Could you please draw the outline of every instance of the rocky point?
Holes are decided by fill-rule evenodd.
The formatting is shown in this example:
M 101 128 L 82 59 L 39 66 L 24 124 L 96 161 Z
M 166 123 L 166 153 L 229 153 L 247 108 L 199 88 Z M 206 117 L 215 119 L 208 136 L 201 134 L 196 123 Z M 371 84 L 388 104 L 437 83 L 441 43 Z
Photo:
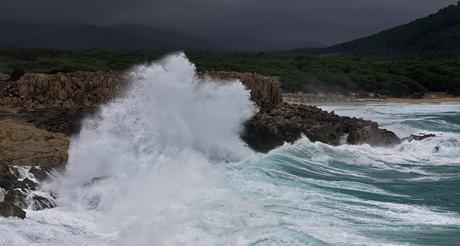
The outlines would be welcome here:
M 0 215 L 25 218 L 27 209 L 39 210 L 54 207 L 53 197 L 49 194 L 41 193 L 38 188 L 40 182 L 47 178 L 49 173 L 65 167 L 70 137 L 80 131 L 82 119 L 89 116 L 97 117 L 98 107 L 116 97 L 129 85 L 127 75 L 115 72 L 76 72 L 72 73 L 44 74 L 26 74 L 16 81 L 8 81 L 8 76 L 0 73 Z M 211 71 L 198 74 L 203 78 L 216 78 L 224 80 L 240 80 L 250 90 L 251 98 L 258 107 L 260 111 L 244 124 L 241 137 L 254 151 L 267 152 L 287 142 L 291 143 L 306 135 L 311 141 L 318 141 L 333 145 L 350 144 L 391 145 L 401 142 L 399 138 L 392 132 L 379 128 L 375 122 L 354 118 L 338 116 L 332 112 L 327 112 L 311 106 L 290 105 L 282 102 L 282 96 L 279 78 L 250 73 L 224 72 Z

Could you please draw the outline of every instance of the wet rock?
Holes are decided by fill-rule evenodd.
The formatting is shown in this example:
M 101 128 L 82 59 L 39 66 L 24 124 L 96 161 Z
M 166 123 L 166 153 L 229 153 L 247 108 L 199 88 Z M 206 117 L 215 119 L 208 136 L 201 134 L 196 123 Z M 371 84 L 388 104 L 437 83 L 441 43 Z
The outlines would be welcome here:
M 47 198 L 43 196 L 36 194 L 32 194 L 31 190 L 25 189 L 21 189 L 17 188 L 15 189 L 11 189 L 5 194 L 4 201 L 10 204 L 12 204 L 22 209 L 28 209 L 30 208 L 34 210 L 41 210 L 45 209 L 54 208 L 56 205 L 52 198 Z
M 32 206 L 33 210 L 41 210 L 48 209 L 56 207 L 56 206 L 55 202 L 51 199 L 46 198 L 42 196 L 36 195 L 35 194 L 32 198 Z
M 35 179 L 39 180 L 37 181 L 42 181 L 46 180 L 49 176 L 48 171 L 49 173 L 48 169 L 39 167 L 30 167 L 32 168 L 28 171 L 33 175 L 34 175 Z
M 417 135 L 412 135 L 403 139 L 403 141 L 406 141 L 410 142 L 415 141 L 421 141 L 428 138 L 436 137 L 436 135 L 434 134 L 427 134 L 421 133 Z
M 245 124 L 245 128 L 241 138 L 253 149 L 260 152 L 267 152 L 287 142 L 292 143 L 304 135 L 314 142 L 318 141 L 332 145 L 340 145 L 344 135 L 348 135 L 346 139 L 348 144 L 361 144 L 366 143 L 372 145 L 390 145 L 399 143 L 400 139 L 392 132 L 379 128 L 375 122 L 354 118 L 338 116 L 332 112 L 327 112 L 315 107 L 311 106 L 281 104 L 273 109 L 265 112 L 261 112 L 257 114 Z
M 12 186 L 11 188 L 14 189 L 23 189 L 36 190 L 36 188 L 38 184 L 28 178 L 25 178 L 25 179 L 21 181 L 19 180 L 15 181 Z
M 4 198 L 4 201 L 14 205 L 22 209 L 27 209 L 28 207 L 28 202 L 27 200 L 28 194 L 27 190 L 23 189 L 10 189 L 6 194 Z
M 357 130 L 351 130 L 348 134 L 347 143 L 352 144 L 364 144 L 366 143 L 372 146 L 385 146 L 399 144 L 401 141 L 394 133 L 385 129 L 381 129 L 374 125 L 370 125 L 364 127 Z
M 8 190 L 12 187 L 13 183 L 15 183 L 17 179 L 16 175 L 14 175 L 14 174 L 6 164 L 6 163 L 0 160 L 0 187 L 6 190 Z
M 26 217 L 26 212 L 19 207 L 11 203 L 4 201 L 5 202 L 0 202 L 0 216 L 7 217 L 15 217 L 23 219 Z

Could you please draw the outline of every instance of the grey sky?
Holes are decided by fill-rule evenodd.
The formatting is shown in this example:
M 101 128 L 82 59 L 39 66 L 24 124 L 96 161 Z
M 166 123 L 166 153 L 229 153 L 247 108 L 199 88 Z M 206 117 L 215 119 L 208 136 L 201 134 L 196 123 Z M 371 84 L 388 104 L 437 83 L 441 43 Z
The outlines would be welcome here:
M 396 25 L 401 24 L 432 13 L 443 7 L 457 2 L 457 0 L 123 0 L 0 0 L 0 19 L 19 21 L 62 23 L 79 23 L 105 25 L 124 23 L 142 24 L 154 27 L 166 27 L 188 32 L 215 42 L 240 42 L 244 45 L 245 40 L 262 40 L 276 47 L 300 47 L 312 41 L 325 44 L 331 44 L 349 40 L 374 33 Z

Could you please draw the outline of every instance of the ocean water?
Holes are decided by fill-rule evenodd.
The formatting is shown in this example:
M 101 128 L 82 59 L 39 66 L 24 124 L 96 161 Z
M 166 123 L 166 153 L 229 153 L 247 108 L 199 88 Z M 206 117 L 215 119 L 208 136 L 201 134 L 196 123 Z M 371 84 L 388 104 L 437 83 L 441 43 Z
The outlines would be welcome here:
M 51 192 L 57 196 L 57 208 L 41 211 L 27 210 L 27 219 L 0 218 L 0 245 L 251 245 L 460 245 L 460 104 L 415 105 L 393 104 L 361 106 L 323 107 L 340 115 L 356 116 L 377 121 L 382 126 L 394 131 L 401 137 L 417 133 L 435 133 L 436 137 L 417 142 L 406 142 L 394 147 L 376 148 L 366 145 L 354 146 L 344 145 L 335 147 L 320 143 L 313 143 L 304 138 L 293 144 L 287 144 L 266 154 L 253 153 L 238 137 L 242 123 L 257 111 L 243 85 L 239 81 L 224 82 L 198 79 L 194 67 L 183 54 L 175 54 L 153 64 L 138 66 L 132 70 L 132 86 L 122 97 L 102 107 L 100 114 L 85 121 L 82 132 L 72 139 L 67 172 L 57 175 L 40 189 L 44 192 Z

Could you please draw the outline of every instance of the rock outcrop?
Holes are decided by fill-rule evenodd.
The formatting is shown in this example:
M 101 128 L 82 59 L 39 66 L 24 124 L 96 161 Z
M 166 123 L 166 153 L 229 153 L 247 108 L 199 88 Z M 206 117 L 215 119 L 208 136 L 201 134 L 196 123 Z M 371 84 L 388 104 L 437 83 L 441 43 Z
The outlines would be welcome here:
M 7 217 L 16 217 L 22 219 L 24 219 L 26 216 L 26 212 L 13 204 L 6 202 L 0 202 L 0 216 Z
M 282 94 L 279 79 L 275 77 L 271 77 L 250 73 L 224 72 L 206 72 L 199 75 L 204 77 L 208 76 L 214 78 L 227 79 L 239 79 L 251 92 L 251 98 L 260 108 L 260 112 L 247 122 L 246 122 L 242 138 L 250 147 L 257 151 L 266 152 L 281 145 L 285 142 L 293 142 L 299 139 L 303 135 L 307 136 L 311 141 L 318 141 L 333 145 L 338 145 L 343 143 L 354 144 L 363 144 L 365 143 L 376 146 L 381 145 L 391 145 L 399 143 L 400 139 L 392 132 L 378 128 L 377 123 L 360 119 L 338 116 L 333 113 L 326 112 L 316 107 L 308 106 L 293 106 L 282 102 Z
M 267 151 L 287 142 L 293 142 L 304 134 L 313 141 L 319 141 L 335 145 L 339 144 L 346 134 L 345 142 L 351 144 L 358 144 L 367 143 L 373 145 L 385 145 L 397 143 L 399 139 L 393 133 L 378 128 L 376 123 L 359 119 L 340 117 L 332 113 L 328 113 L 314 107 L 302 106 L 291 106 L 282 102 L 282 95 L 278 78 L 249 73 L 225 72 L 213 72 L 202 72 L 198 76 L 228 80 L 240 80 L 251 92 L 251 99 L 260 107 L 260 112 L 245 124 L 245 130 L 242 137 L 253 149 L 260 151 Z M 126 77 L 121 74 L 113 72 L 77 72 L 65 74 L 61 73 L 51 75 L 37 74 L 26 74 L 17 81 L 2 82 L 4 86 L 0 87 L 0 112 L 0 120 L 6 118 L 19 119 L 49 131 L 71 135 L 79 132 L 81 120 L 86 116 L 96 112 L 98 106 L 108 101 L 117 95 L 126 83 Z
M 0 216 L 8 217 L 12 216 L 24 219 L 27 213 L 22 209 L 29 209 L 40 210 L 54 207 L 55 204 L 52 198 L 42 196 L 45 194 L 37 193 L 38 181 L 41 181 L 48 177 L 48 172 L 66 162 L 68 157 L 69 138 L 65 134 L 59 133 L 52 133 L 45 130 L 37 128 L 29 123 L 9 119 L 0 121 L 0 210 Z
M 408 137 L 402 139 L 404 140 L 402 141 L 406 141 L 410 142 L 415 141 L 420 141 L 424 140 L 428 138 L 436 137 L 436 135 L 434 134 L 429 134 L 421 133 L 417 135 L 412 135 Z
M 256 151 L 267 152 L 274 148 L 282 145 L 286 142 L 294 142 L 304 135 L 312 141 L 318 141 L 332 145 L 346 144 L 353 144 L 388 145 L 400 143 L 399 138 L 393 133 L 383 129 L 379 129 L 375 122 L 354 118 L 338 116 L 332 112 L 326 112 L 316 107 L 310 106 L 280 104 L 270 111 L 258 113 L 246 123 L 244 132 L 242 138 L 251 147 Z
M 26 74 L 16 81 L 5 81 L 0 88 L 0 111 L 18 111 L 20 110 L 27 111 L 46 108 L 52 108 L 63 107 L 67 108 L 74 107 L 84 107 L 98 105 L 104 103 L 113 98 L 124 84 L 125 79 L 122 74 L 114 72 L 76 72 L 64 74 L 62 73 L 54 74 Z
M 38 191 L 37 189 L 39 185 L 37 181 L 41 180 L 35 174 L 46 175 L 46 171 L 38 167 L 19 167 L 15 166 L 9 167 L 5 162 L 0 160 L 0 216 L 8 217 L 13 216 L 24 219 L 26 215 L 25 209 L 40 210 L 56 207 L 56 205 L 51 195 Z
M 115 72 L 73 72 L 75 73 L 39 74 L 26 74 L 16 81 L 6 81 L 8 77 L 5 74 L 0 91 L 0 111 L 28 111 L 40 109 L 55 108 L 73 108 L 77 107 L 81 108 L 98 106 L 115 97 L 126 84 L 127 79 L 125 75 Z M 278 78 L 265 76 L 252 73 L 222 72 L 204 72 L 199 75 L 205 77 L 217 78 L 225 80 L 240 80 L 251 92 L 251 99 L 260 107 L 264 109 L 270 108 L 278 104 L 282 101 L 282 94 L 279 88 L 279 82 Z M 0 81 L 2 81 L 2 77 L 0 73 Z
M 13 184 L 17 179 L 6 163 L 0 160 L 0 188 L 5 189 L 3 190 L 7 191 L 12 188 Z
M 282 101 L 282 94 L 280 88 L 280 83 L 278 77 L 273 77 L 265 76 L 253 73 L 240 73 L 236 72 L 214 71 L 200 73 L 200 76 L 205 77 L 215 78 L 225 80 L 240 80 L 245 86 L 245 87 L 251 91 L 251 100 L 255 102 L 260 108 L 263 111 L 269 110 L 280 104 Z
M 61 133 L 52 133 L 42 129 L 39 129 L 30 124 L 13 120 L 0 121 L 0 160 L 8 164 L 8 166 L 39 166 L 43 168 L 52 169 L 67 161 L 67 153 L 69 145 L 69 140 L 67 136 Z

